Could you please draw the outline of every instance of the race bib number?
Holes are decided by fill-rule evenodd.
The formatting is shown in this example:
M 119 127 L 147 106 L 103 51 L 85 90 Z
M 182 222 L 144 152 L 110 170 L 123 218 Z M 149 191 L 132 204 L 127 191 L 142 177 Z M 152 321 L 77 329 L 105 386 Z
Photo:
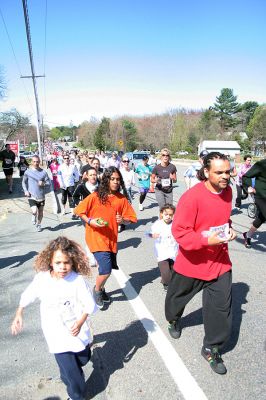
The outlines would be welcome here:
M 161 179 L 161 183 L 162 187 L 167 187 L 171 186 L 171 182 L 170 178 L 166 178 L 168 179 Z
M 22 171 L 26 171 L 27 167 L 25 166 L 21 166 L 20 169 Z
M 142 174 L 141 177 L 142 180 L 147 180 L 149 177 L 149 175 L 147 174 Z
M 219 232 L 218 237 L 221 239 L 228 239 L 229 237 L 229 223 L 226 223 L 226 224 L 219 226 L 214 227 L 210 227 L 210 228 L 207 235 L 205 232 L 205 236 L 210 236 L 211 233 L 214 232 Z
M 5 159 L 5 163 L 9 165 L 10 164 L 12 164 L 12 160 L 10 159 Z

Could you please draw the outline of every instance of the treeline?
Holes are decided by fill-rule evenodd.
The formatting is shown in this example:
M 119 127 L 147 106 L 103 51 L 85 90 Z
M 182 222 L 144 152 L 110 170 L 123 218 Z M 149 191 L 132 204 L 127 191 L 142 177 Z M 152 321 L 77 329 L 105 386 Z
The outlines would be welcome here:
M 48 126 L 44 126 L 43 138 L 52 137 L 55 141 L 67 137 L 72 140 L 76 140 L 80 147 L 109 150 L 118 149 L 129 151 L 137 149 L 149 149 L 153 151 L 166 146 L 173 152 L 184 150 L 190 153 L 196 153 L 198 143 L 202 140 L 237 140 L 243 151 L 254 151 L 258 154 L 266 154 L 266 105 L 252 101 L 248 101 L 242 104 L 237 102 L 237 96 L 233 94 L 233 89 L 223 88 L 217 97 L 215 103 L 206 110 L 199 110 L 173 109 L 161 114 L 142 116 L 123 116 L 110 119 L 105 117 L 100 121 L 94 118 L 83 122 L 78 126 L 71 125 L 54 127 L 50 131 Z M 0 114 L 0 133 L 5 132 L 10 140 L 19 137 L 22 142 L 26 138 L 27 143 L 31 140 L 36 141 L 36 128 L 29 124 L 27 117 L 23 117 L 15 109 L 9 112 Z
M 194 110 L 176 109 L 160 114 L 138 117 L 126 116 L 109 119 L 104 117 L 100 122 L 94 118 L 81 124 L 77 127 L 72 127 L 72 132 L 82 147 L 103 149 L 110 150 L 119 148 L 129 151 L 137 149 L 148 149 L 154 151 L 165 146 L 170 148 L 174 152 L 183 150 L 193 153 L 197 152 L 197 145 L 202 140 L 235 140 L 240 144 L 243 151 L 254 151 L 258 153 L 265 153 L 266 131 L 266 105 L 260 105 L 256 102 L 249 101 L 242 104 L 237 102 L 237 98 L 234 94 L 232 89 L 224 88 L 216 99 L 215 103 L 206 110 L 198 111 Z M 57 140 L 60 136 L 69 136 L 69 131 L 60 127 L 51 129 L 51 136 Z

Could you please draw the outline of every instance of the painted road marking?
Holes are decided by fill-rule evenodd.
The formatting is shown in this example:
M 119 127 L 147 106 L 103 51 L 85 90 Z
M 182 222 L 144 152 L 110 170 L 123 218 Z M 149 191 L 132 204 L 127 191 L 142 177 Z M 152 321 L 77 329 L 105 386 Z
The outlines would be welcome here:
M 129 281 L 127 277 L 121 269 L 117 270 L 113 270 L 113 274 L 129 301 L 135 313 L 139 319 L 160 356 L 183 396 L 185 400 L 207 400 L 206 396 L 186 367 L 174 348 L 153 317 Z

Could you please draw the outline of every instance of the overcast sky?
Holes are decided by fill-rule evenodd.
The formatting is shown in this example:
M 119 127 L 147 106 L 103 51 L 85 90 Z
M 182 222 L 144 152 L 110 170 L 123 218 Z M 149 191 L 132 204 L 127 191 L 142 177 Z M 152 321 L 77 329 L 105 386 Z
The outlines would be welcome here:
M 210 107 L 224 87 L 232 88 L 241 103 L 250 100 L 266 103 L 266 82 L 265 78 L 266 64 L 266 1 L 262 0 L 187 1 L 175 0 L 123 0 L 103 0 L 99 1 L 81 0 L 72 1 L 68 0 L 28 0 L 28 5 L 35 69 L 37 76 L 45 73 L 46 78 L 38 78 L 37 82 L 41 111 L 45 122 L 51 127 L 58 125 L 68 125 L 71 121 L 77 125 L 93 116 L 98 118 L 122 115 L 139 115 L 161 113 L 169 109 L 181 107 L 199 109 Z M 4 70 L 8 88 L 7 99 L 0 103 L 0 112 L 15 107 L 21 112 L 32 116 L 32 122 L 36 123 L 32 79 L 21 79 L 20 75 L 31 75 L 22 4 L 22 0 L 3 0 L 0 4 L 0 41 L 1 53 L 0 64 Z

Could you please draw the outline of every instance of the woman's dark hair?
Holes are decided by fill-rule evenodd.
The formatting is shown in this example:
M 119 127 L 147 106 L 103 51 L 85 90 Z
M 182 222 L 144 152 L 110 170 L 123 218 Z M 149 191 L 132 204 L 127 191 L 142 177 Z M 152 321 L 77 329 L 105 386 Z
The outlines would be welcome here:
M 104 172 L 101 179 L 98 190 L 98 194 L 101 204 L 105 204 L 107 200 L 110 193 L 110 183 L 111 177 L 113 173 L 117 173 L 119 175 L 120 179 L 120 187 L 118 191 L 118 192 L 122 189 L 124 196 L 128 199 L 127 193 L 123 179 L 121 173 L 118 168 L 112 166 L 108 168 L 104 170 Z
M 204 173 L 204 169 L 210 170 L 211 165 L 211 161 L 215 159 L 220 159 L 225 161 L 229 161 L 228 156 L 219 152 L 210 152 L 210 153 L 206 155 L 203 159 L 203 165 L 197 174 L 197 178 L 201 181 L 206 181 L 207 179 Z

